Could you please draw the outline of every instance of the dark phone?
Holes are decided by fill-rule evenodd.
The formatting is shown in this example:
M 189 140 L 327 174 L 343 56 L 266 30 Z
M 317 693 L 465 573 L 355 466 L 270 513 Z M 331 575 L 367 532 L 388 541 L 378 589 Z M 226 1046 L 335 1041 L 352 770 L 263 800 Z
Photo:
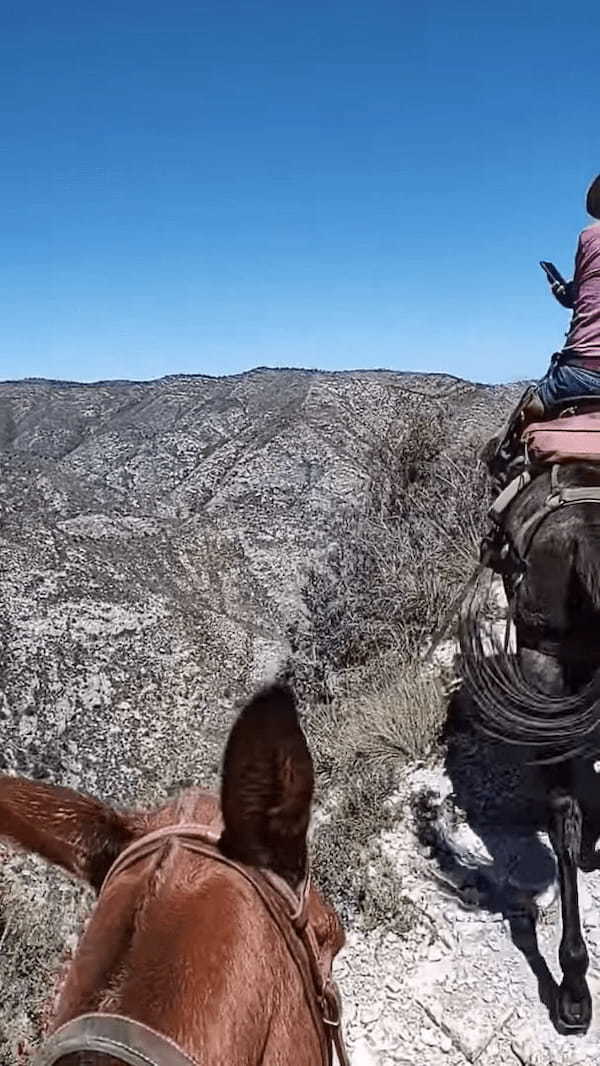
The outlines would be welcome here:
M 546 261 L 540 261 L 540 265 L 547 277 L 551 285 L 557 283 L 563 286 L 567 285 L 566 281 L 554 265 L 553 263 Z

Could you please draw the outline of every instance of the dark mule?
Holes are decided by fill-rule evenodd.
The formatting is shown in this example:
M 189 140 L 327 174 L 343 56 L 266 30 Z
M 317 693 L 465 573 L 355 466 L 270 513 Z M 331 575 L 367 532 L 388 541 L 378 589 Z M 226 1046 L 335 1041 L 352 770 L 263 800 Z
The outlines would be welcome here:
M 220 799 L 201 789 L 191 788 L 160 810 L 124 813 L 71 790 L 9 776 L 0 776 L 0 835 L 90 883 L 99 897 L 61 990 L 50 1037 L 41 1050 L 40 1062 L 82 1063 L 218 1064 L 328 1066 L 336 1037 L 339 1014 L 330 965 L 345 940 L 338 918 L 309 882 L 307 860 L 307 835 L 313 790 L 313 766 L 289 688 L 273 685 L 251 700 L 232 727 L 225 754 Z
M 584 1032 L 591 1022 L 591 1000 L 586 978 L 588 955 L 582 934 L 578 903 L 577 870 L 597 867 L 594 846 L 598 836 L 598 811 L 594 809 L 594 793 L 598 793 L 592 762 L 600 750 L 600 504 L 578 502 L 545 511 L 544 506 L 558 481 L 571 489 L 599 486 L 600 468 L 594 464 L 574 463 L 541 473 L 513 500 L 504 522 L 509 541 L 521 557 L 504 580 L 516 630 L 517 657 L 499 651 L 493 656 L 486 655 L 478 613 L 471 611 L 461 621 L 461 646 L 465 677 L 476 707 L 475 724 L 492 736 L 523 747 L 533 761 L 539 761 L 546 794 L 548 831 L 558 861 L 563 927 L 559 956 L 563 977 L 555 1006 L 555 1023 L 562 1033 Z

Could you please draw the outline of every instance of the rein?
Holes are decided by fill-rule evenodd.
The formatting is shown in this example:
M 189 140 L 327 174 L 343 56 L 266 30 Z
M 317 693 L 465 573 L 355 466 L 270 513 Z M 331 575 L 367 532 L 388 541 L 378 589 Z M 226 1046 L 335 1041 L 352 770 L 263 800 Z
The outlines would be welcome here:
M 331 973 L 332 960 L 321 961 L 316 937 L 308 921 L 308 904 L 311 882 L 308 870 L 297 895 L 281 877 L 265 869 L 254 869 L 225 856 L 218 848 L 219 834 L 204 826 L 181 824 L 155 830 L 129 845 L 113 863 L 102 885 L 100 895 L 104 894 L 115 879 L 138 862 L 156 853 L 165 840 L 172 840 L 187 851 L 204 856 L 234 870 L 251 884 L 282 936 L 301 977 L 306 999 L 321 1046 L 322 1066 L 331 1066 L 334 1045 L 340 1066 L 350 1066 L 341 1026 L 341 999 Z M 77 1052 L 100 1052 L 111 1055 L 129 1066 L 200 1066 L 169 1038 L 132 1019 L 118 1015 L 91 1013 L 76 1018 L 62 1026 L 48 1038 L 36 1060 L 36 1066 L 52 1066 L 65 1056 Z

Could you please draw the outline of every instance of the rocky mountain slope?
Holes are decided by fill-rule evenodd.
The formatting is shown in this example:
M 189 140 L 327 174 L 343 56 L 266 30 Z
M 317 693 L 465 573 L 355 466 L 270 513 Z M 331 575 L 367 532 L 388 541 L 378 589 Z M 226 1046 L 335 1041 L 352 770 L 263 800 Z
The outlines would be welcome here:
M 318 568 L 331 545 L 337 514 L 360 506 L 374 444 L 391 430 L 402 435 L 408 413 L 417 409 L 443 410 L 449 416 L 456 450 L 472 432 L 496 428 L 520 389 L 474 385 L 448 376 L 373 372 L 333 373 L 261 369 L 232 378 L 172 377 L 149 383 L 110 382 L 87 385 L 33 380 L 0 384 L 0 767 L 71 784 L 120 804 L 150 802 L 183 781 L 214 782 L 235 701 L 285 667 L 294 653 L 289 637 L 294 627 L 311 629 L 301 590 L 309 568 Z M 0 865 L 0 1042 L 9 1063 L 18 1034 L 35 1040 L 45 988 L 87 902 L 81 892 L 34 860 L 12 857 Z
M 494 420 L 494 406 L 506 407 L 506 391 L 471 385 L 448 377 L 385 373 L 335 374 L 295 371 L 259 370 L 236 378 L 174 377 L 144 384 L 115 382 L 86 385 L 33 381 L 0 384 L 1 709 L 4 739 L 2 763 L 29 772 L 55 772 L 117 801 L 128 802 L 170 774 L 205 774 L 214 768 L 208 749 L 218 751 L 232 701 L 286 663 L 289 625 L 302 619 L 300 588 L 307 568 L 329 544 L 332 514 L 356 505 L 369 474 L 368 463 L 372 442 L 392 424 L 402 433 L 402 412 L 416 405 L 439 404 L 452 408 L 458 436 L 474 424 Z M 193 748 L 181 752 L 173 738 L 187 736 L 196 728 Z

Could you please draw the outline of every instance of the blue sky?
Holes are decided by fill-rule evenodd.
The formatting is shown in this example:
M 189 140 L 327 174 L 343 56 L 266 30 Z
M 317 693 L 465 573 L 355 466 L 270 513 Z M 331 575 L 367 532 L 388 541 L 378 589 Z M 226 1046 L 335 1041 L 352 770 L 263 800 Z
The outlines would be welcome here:
M 441 370 L 486 382 L 541 375 L 568 325 L 568 314 L 551 300 L 537 261 L 549 257 L 570 277 L 577 232 L 585 223 L 584 188 L 600 167 L 600 135 L 595 115 L 600 88 L 599 5 L 527 0 L 427 2 L 332 0 L 258 0 L 53 2 L 6 0 L 0 12 L 0 208 L 3 252 L 0 269 L 0 377 L 151 378 L 167 373 L 230 373 L 260 365 Z

